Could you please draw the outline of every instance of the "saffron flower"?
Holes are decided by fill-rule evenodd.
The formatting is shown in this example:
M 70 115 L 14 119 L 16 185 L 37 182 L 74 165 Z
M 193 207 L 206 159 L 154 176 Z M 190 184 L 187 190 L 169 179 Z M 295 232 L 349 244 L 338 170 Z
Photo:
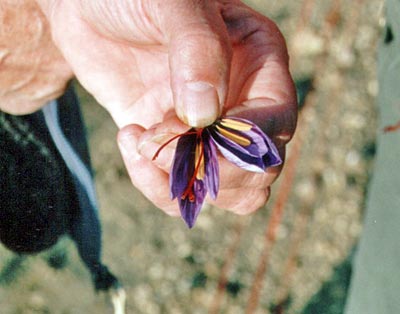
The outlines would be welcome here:
M 247 120 L 234 117 L 225 117 L 219 119 L 209 126 L 202 128 L 193 128 L 186 132 L 173 137 L 159 148 L 152 160 L 156 159 L 161 150 L 172 141 L 179 138 L 177 145 L 170 175 L 170 193 L 171 199 L 178 199 L 181 215 L 189 228 L 193 227 L 204 202 L 207 192 L 213 200 L 216 200 L 219 188 L 219 171 L 217 149 L 229 161 L 243 169 L 254 172 L 264 172 L 266 168 L 279 165 L 282 161 L 275 146 L 269 137 L 255 124 Z

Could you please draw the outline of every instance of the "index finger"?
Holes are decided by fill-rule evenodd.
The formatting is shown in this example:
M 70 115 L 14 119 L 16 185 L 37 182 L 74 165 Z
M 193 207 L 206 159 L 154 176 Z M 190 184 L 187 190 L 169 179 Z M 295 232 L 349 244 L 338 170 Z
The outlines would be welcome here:
M 290 139 L 295 129 L 297 117 L 297 102 L 295 88 L 289 70 L 288 54 L 285 41 L 277 26 L 269 19 L 263 16 L 246 6 L 237 4 L 224 7 L 222 12 L 234 49 L 228 99 L 226 107 L 226 114 L 238 116 L 251 120 L 261 127 L 268 135 L 272 137 L 278 146 L 286 144 Z

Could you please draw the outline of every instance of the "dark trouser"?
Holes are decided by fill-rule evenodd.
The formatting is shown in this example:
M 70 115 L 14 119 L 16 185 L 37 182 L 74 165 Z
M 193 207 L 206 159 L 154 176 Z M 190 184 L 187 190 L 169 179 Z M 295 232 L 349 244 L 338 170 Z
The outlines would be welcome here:
M 34 253 L 42 251 L 54 245 L 62 235 L 70 235 L 76 244 L 81 258 L 90 271 L 96 288 L 105 290 L 117 284 L 117 280 L 101 262 L 101 228 L 97 213 L 97 203 L 91 171 L 89 155 L 84 129 L 77 100 L 70 88 L 61 98 L 50 103 L 40 111 L 30 115 L 17 117 L 0 112 L 0 240 L 9 248 L 18 253 Z

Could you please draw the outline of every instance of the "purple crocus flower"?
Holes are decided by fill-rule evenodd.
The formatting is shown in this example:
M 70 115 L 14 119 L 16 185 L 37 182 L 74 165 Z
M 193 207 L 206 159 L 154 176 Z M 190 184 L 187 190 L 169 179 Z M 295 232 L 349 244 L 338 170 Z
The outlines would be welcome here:
M 269 167 L 279 165 L 282 161 L 274 144 L 257 125 L 247 120 L 234 117 L 225 117 L 218 120 L 211 125 L 204 128 L 193 128 L 185 133 L 176 136 L 163 145 L 156 153 L 153 159 L 157 157 L 162 148 L 175 139 L 179 138 L 170 175 L 170 190 L 172 200 L 177 197 L 182 217 L 188 226 L 192 228 L 202 207 L 207 193 L 209 193 L 212 199 L 216 199 L 219 188 L 219 171 L 217 155 L 217 149 L 228 160 L 243 169 L 255 172 L 263 172 Z

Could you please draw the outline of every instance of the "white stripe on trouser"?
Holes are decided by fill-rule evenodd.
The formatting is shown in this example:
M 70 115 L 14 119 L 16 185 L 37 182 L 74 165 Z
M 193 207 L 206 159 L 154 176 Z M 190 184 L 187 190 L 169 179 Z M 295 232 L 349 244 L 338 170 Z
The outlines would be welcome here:
M 67 167 L 75 178 L 78 180 L 85 191 L 93 208 L 97 209 L 97 199 L 92 177 L 88 169 L 73 148 L 65 136 L 61 128 L 59 120 L 57 102 L 54 100 L 48 103 L 42 110 L 45 120 L 46 125 L 58 151 L 65 162 Z

